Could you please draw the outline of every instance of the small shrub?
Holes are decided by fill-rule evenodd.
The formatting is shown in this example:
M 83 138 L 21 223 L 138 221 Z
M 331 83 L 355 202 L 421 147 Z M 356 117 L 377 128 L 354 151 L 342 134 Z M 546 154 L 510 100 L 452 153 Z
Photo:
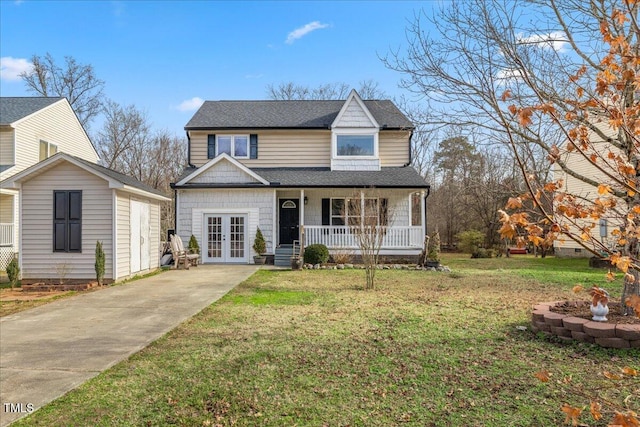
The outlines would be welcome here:
M 95 266 L 96 277 L 97 281 L 100 286 L 103 284 L 103 280 L 105 272 L 105 254 L 102 246 L 102 242 L 97 241 L 95 251 L 95 263 L 94 268 Z
M 440 236 L 438 231 L 436 231 L 429 240 L 427 256 L 427 260 L 433 261 L 440 262 L 441 243 Z
M 460 233 L 456 236 L 458 240 L 458 245 L 464 253 L 469 253 L 473 255 L 482 245 L 484 241 L 484 234 L 477 230 L 468 230 Z
M 266 251 L 266 243 L 263 235 L 259 227 L 258 226 L 256 233 L 255 240 L 254 238 L 253 248 L 256 254 L 261 255 L 265 253 Z
M 188 245 L 189 252 L 193 254 L 199 254 L 200 252 L 200 248 L 197 240 L 195 236 L 191 235 Z
M 328 249 L 325 245 L 321 244 L 314 244 L 306 247 L 304 254 L 304 262 L 311 264 L 322 264 L 327 262 L 329 258 L 329 253 Z
M 334 263 L 339 264 L 351 264 L 353 261 L 353 255 L 352 251 L 339 249 L 340 250 L 333 251 L 335 252 L 331 255 L 331 259 L 332 257 Z
M 18 260 L 14 257 L 9 263 L 6 269 L 6 272 L 8 276 L 10 283 L 12 289 L 17 285 L 20 269 L 18 262 Z
M 489 249 L 481 248 L 475 248 L 471 255 L 471 258 L 492 258 L 493 256 L 493 250 Z

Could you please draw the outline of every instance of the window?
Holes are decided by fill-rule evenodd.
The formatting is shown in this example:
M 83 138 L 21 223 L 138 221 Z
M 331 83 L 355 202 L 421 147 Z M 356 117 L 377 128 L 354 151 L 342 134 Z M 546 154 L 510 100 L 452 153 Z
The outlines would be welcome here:
M 387 223 L 387 199 L 369 198 L 360 199 L 358 198 L 331 198 L 331 206 L 330 225 L 340 226 L 342 225 L 359 226 L 363 220 L 365 225 L 378 225 Z
M 82 226 L 81 222 L 82 216 L 82 191 L 78 190 L 69 191 L 67 190 L 62 191 L 54 190 L 53 223 L 53 252 L 81 252 L 82 230 Z
M 336 150 L 337 156 L 375 156 L 375 148 L 374 135 L 337 135 Z
M 211 159 L 223 153 L 235 158 L 246 159 L 250 158 L 249 154 L 251 148 L 251 158 L 257 158 L 257 135 L 244 135 L 208 135 L 207 157 Z
M 46 159 L 57 153 L 57 146 L 46 141 L 40 140 L 39 151 L 39 161 L 45 160 Z

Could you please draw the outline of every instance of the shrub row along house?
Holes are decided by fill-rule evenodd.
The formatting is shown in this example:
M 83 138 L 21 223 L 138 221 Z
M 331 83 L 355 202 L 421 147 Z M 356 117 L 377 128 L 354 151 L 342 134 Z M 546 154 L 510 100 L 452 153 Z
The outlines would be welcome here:
M 202 248 L 202 263 L 253 263 L 252 243 L 259 227 L 267 240 L 267 251 L 288 265 L 295 244 L 325 244 L 332 252 L 343 251 L 358 252 L 353 226 L 367 222 L 383 229 L 382 256 L 414 259 L 421 253 L 426 227 L 425 204 L 429 186 L 410 165 L 413 125 L 390 100 L 364 100 L 353 90 L 345 101 L 207 101 L 186 125 L 189 165 L 173 185 L 176 206 L 175 231 L 187 242 L 193 234 Z M 93 279 L 94 247 L 101 240 L 106 256 L 106 281 L 115 281 L 159 266 L 161 241 L 159 204 L 169 198 L 133 179 L 98 165 L 98 155 L 66 98 L 9 98 L 0 98 L 0 153 L 1 173 L 0 240 L 2 268 L 17 253 L 24 281 Z
M 358 250 L 353 226 L 365 222 L 385 228 L 380 254 L 387 257 L 417 258 L 422 249 L 425 232 L 425 201 L 430 187 L 411 165 L 411 138 L 414 126 L 389 100 L 362 100 L 355 90 L 345 100 L 241 101 L 206 101 L 186 125 L 189 167 L 173 185 L 176 202 L 176 231 L 184 240 L 194 235 L 200 243 L 203 262 L 252 263 L 251 243 L 259 226 L 267 242 L 267 252 L 274 254 L 277 264 L 288 265 L 296 243 L 326 245 L 331 252 Z

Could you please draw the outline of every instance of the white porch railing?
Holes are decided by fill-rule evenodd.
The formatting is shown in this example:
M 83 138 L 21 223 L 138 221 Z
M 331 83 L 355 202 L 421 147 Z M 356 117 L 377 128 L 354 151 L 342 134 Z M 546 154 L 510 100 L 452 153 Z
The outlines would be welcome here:
M 330 249 L 335 248 L 354 249 L 358 248 L 357 236 L 352 231 L 351 227 L 347 226 L 314 226 L 304 225 L 305 239 L 305 245 L 318 244 L 323 244 Z M 392 227 L 379 227 L 384 234 L 384 236 L 381 248 L 386 249 L 420 249 L 423 245 L 422 227 L 418 226 L 396 226 Z
M 10 223 L 0 223 L 0 246 L 14 246 L 14 224 Z

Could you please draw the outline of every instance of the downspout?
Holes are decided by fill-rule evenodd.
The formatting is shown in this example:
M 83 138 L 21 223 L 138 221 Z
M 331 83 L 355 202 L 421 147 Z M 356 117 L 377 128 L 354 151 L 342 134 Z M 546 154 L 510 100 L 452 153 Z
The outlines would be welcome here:
M 431 186 L 427 187 L 426 194 L 424 198 L 424 214 L 425 232 L 425 236 L 428 235 L 428 226 L 427 228 L 428 223 L 427 204 L 427 198 L 429 197 L 430 193 L 430 187 Z
M 410 133 L 409 140 L 409 149 L 408 147 L 409 153 L 409 162 L 404 166 L 408 166 L 411 165 L 412 161 L 412 138 L 414 134 L 414 130 L 412 129 Z
M 189 131 L 186 131 L 186 134 L 188 142 L 187 150 L 188 162 L 188 166 L 194 168 L 192 167 L 196 167 L 191 163 L 191 141 Z

